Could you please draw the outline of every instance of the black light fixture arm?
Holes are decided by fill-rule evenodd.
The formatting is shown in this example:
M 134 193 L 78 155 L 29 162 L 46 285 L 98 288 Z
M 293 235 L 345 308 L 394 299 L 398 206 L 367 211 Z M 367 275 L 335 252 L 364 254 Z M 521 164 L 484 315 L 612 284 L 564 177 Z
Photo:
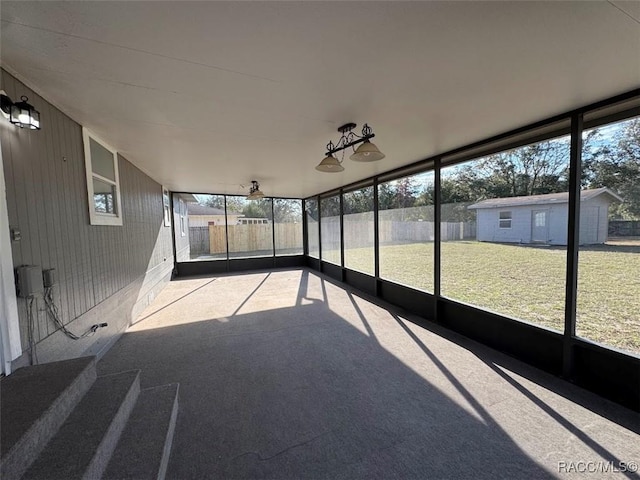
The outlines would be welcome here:
M 326 145 L 327 151 L 324 155 L 328 156 L 369 140 L 375 137 L 371 128 L 365 123 L 362 129 L 362 136 L 356 134 L 352 131 L 357 125 L 353 123 L 348 123 L 338 128 L 338 131 L 342 133 L 342 135 L 335 146 L 332 141 Z

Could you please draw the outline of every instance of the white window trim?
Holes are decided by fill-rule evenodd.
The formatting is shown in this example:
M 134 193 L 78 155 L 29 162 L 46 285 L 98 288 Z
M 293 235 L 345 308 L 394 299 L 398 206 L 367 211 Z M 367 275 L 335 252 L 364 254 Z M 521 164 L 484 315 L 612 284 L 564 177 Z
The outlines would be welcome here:
M 86 176 L 88 200 L 88 206 L 91 225 L 100 225 L 123 226 L 122 208 L 117 151 L 83 126 L 83 138 Z M 93 173 L 90 149 L 90 138 L 112 153 L 114 161 L 115 182 Z M 109 214 L 96 212 L 94 206 L 94 200 L 93 177 L 116 186 L 116 214 Z
M 499 229 L 510 229 L 512 228 L 513 214 L 511 210 L 505 210 L 497 212 L 499 213 L 498 217 Z M 500 218 L 501 213 L 509 213 L 511 217 L 507 218 Z M 500 223 L 504 221 L 509 221 L 509 226 L 507 227 L 503 227 Z
M 179 201 L 180 224 L 181 237 L 185 237 L 186 235 L 186 204 L 182 198 L 180 198 Z
M 165 227 L 171 227 L 171 218 L 172 214 L 171 209 L 170 192 L 168 188 L 162 185 L 162 190 L 163 212 L 163 222 Z M 167 201 L 165 204 L 165 195 L 166 194 Z

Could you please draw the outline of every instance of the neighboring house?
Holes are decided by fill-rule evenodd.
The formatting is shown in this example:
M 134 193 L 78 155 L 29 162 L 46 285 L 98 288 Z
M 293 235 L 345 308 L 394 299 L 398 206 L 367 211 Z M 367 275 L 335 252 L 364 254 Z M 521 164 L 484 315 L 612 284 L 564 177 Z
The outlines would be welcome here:
M 551 194 L 491 199 L 478 202 L 467 207 L 477 211 L 477 240 L 482 241 L 505 243 L 521 243 L 525 244 L 536 243 L 555 245 L 567 245 L 568 201 L 568 192 Z M 606 187 L 581 191 L 580 226 L 580 244 L 602 244 L 607 240 L 608 226 L 608 210 L 610 203 L 623 201 L 621 197 Z
M 225 210 L 205 205 L 197 204 L 189 204 L 188 209 L 190 227 L 206 227 L 210 225 L 218 226 L 222 226 L 226 225 L 225 218 Z M 244 217 L 243 214 L 230 211 L 226 213 L 229 219 L 229 224 L 234 225 L 238 224 L 238 217 Z
M 189 261 L 190 257 L 190 245 L 188 233 L 190 224 L 189 226 L 188 208 L 195 203 L 197 203 L 197 199 L 191 194 L 179 193 L 173 195 L 173 221 L 174 227 L 175 255 L 177 261 Z

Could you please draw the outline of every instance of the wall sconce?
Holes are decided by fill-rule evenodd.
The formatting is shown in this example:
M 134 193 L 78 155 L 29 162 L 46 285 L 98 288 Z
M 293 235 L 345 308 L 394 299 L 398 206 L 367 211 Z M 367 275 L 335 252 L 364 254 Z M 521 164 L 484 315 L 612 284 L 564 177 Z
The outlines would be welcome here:
M 13 103 L 13 102 L 4 92 L 0 92 L 0 110 L 3 116 L 13 124 L 18 126 L 21 128 L 26 128 L 36 130 L 40 130 L 40 113 L 31 105 L 27 101 L 29 97 L 22 96 L 20 102 Z
M 251 182 L 252 184 L 250 188 L 250 192 L 248 196 L 247 195 L 247 200 L 258 200 L 263 198 L 264 197 L 264 193 L 260 191 L 260 186 L 258 181 L 252 180 Z
M 356 123 L 348 123 L 338 128 L 341 136 L 335 145 L 330 141 L 327 145 L 327 150 L 325 158 L 315 167 L 318 171 L 330 173 L 345 171 L 342 164 L 344 152 L 341 159 L 337 159 L 333 154 L 351 147 L 354 149 L 354 153 L 350 156 L 351 160 L 362 162 L 370 162 L 383 159 L 386 156 L 380 151 L 376 145 L 370 142 L 370 139 L 374 137 L 372 128 L 365 124 L 362 129 L 362 136 L 355 134 L 352 130 L 356 127 Z M 358 144 L 362 144 L 356 150 L 355 145 Z

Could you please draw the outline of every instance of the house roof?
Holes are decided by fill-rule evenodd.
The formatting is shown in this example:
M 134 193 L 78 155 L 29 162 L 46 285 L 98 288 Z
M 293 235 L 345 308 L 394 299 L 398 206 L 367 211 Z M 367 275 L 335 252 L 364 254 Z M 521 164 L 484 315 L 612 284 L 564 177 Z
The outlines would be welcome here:
M 189 215 L 208 215 L 206 216 L 220 215 L 224 216 L 226 212 L 222 209 L 200 204 L 188 204 L 188 211 Z M 245 216 L 240 213 L 229 211 L 227 215 L 241 216 Z
M 532 205 L 544 205 L 568 203 L 569 197 L 568 191 L 560 193 L 546 194 L 541 195 L 523 196 L 491 199 L 480 201 L 467 207 L 469 209 L 484 209 L 510 207 Z M 606 187 L 601 188 L 581 190 L 581 201 L 585 201 L 596 197 L 603 194 L 609 195 L 613 201 L 623 202 L 622 198 L 614 192 Z

